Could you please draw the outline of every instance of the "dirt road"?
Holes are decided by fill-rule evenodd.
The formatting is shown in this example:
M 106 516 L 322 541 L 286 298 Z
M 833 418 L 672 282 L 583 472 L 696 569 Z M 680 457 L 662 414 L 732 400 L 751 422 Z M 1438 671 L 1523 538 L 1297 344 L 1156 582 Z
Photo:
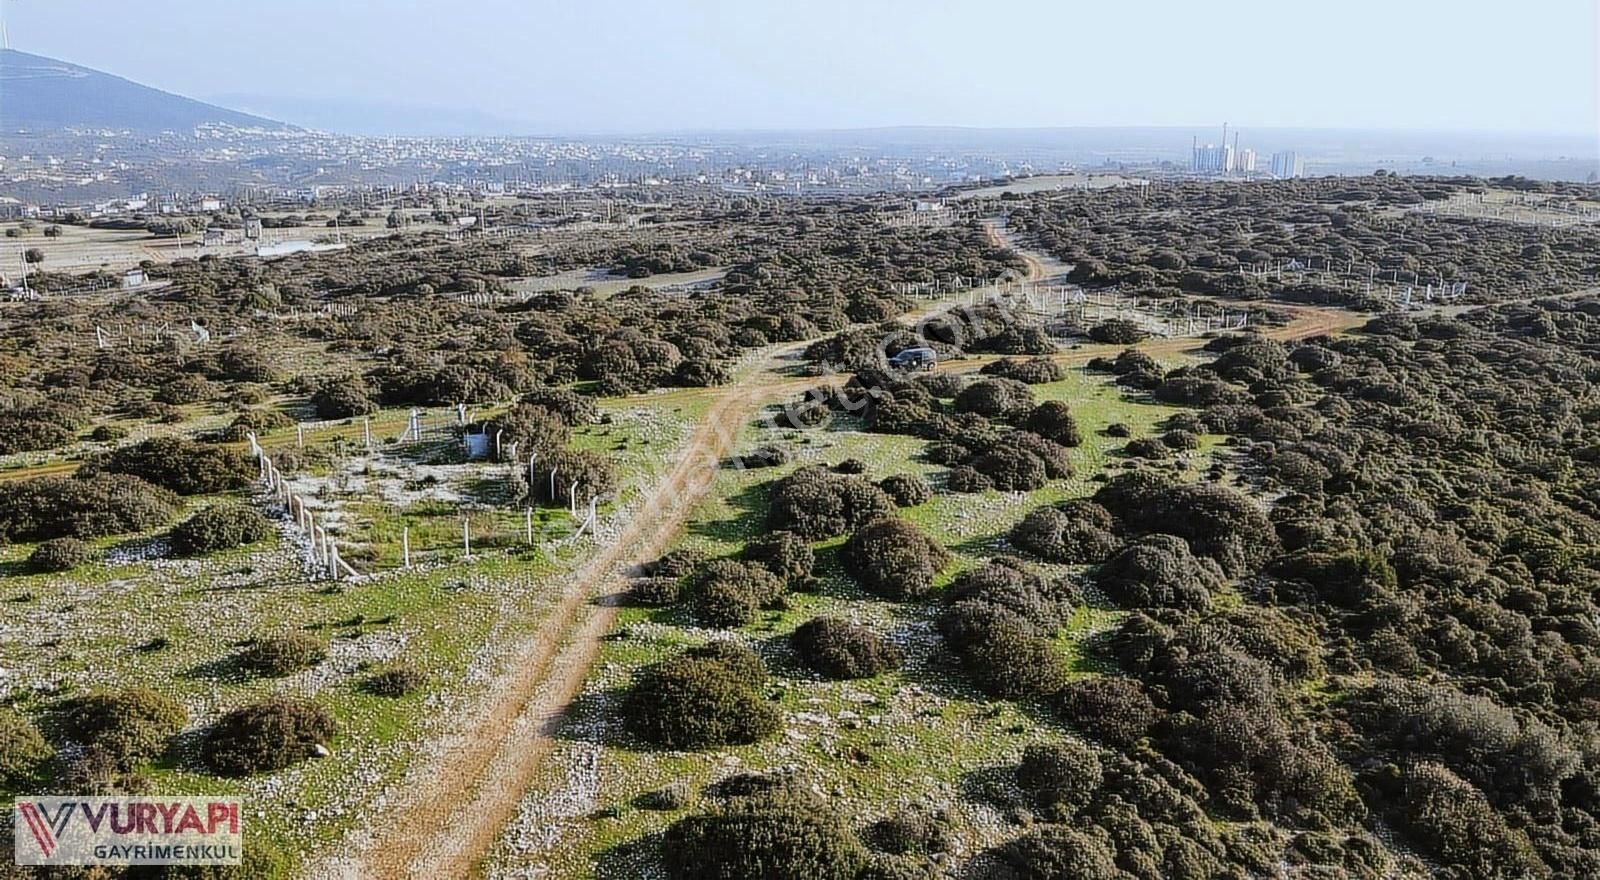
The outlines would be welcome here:
M 718 397 L 673 467 L 648 494 L 619 535 L 607 541 L 587 563 L 566 579 L 558 606 L 506 666 L 507 670 L 478 701 L 481 714 L 460 718 L 460 728 L 425 767 L 417 767 L 395 790 L 401 794 L 390 821 L 372 825 L 385 830 L 361 844 L 357 855 L 312 866 L 309 876 L 350 878 L 451 877 L 467 876 L 509 820 L 550 746 L 554 726 L 580 688 L 601 641 L 616 616 L 614 588 L 620 586 L 629 567 L 661 555 L 689 511 L 706 494 L 743 426 L 750 422 L 770 393 L 766 386 L 734 386 Z
M 1030 250 L 1016 246 L 1006 236 L 1003 230 L 1004 220 L 997 218 L 984 220 L 985 230 L 988 238 L 995 247 L 1013 250 L 1027 264 L 1027 275 L 1021 280 L 1030 282 L 1045 281 L 1050 274 L 1041 258 Z

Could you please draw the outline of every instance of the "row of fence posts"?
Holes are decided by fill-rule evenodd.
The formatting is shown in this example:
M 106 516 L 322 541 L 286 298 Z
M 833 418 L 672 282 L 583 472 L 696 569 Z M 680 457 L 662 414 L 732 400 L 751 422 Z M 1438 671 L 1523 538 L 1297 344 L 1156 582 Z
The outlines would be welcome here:
M 1451 199 L 1440 202 L 1427 202 L 1415 207 L 1415 211 L 1427 214 L 1498 220 L 1558 228 L 1600 221 L 1600 212 L 1587 208 L 1552 205 L 1518 199 L 1511 203 L 1486 203 L 1480 195 L 1475 200 L 1463 201 Z M 1528 208 L 1525 216 L 1518 208 Z
M 359 304 L 347 302 L 329 302 L 318 306 L 310 306 L 303 308 L 294 305 L 286 311 L 275 311 L 255 310 L 255 314 L 281 321 L 294 321 L 326 317 L 354 317 L 359 311 Z
M 362 425 L 363 447 L 370 452 L 373 448 L 370 418 L 363 417 Z M 296 423 L 296 449 L 305 449 L 305 423 Z M 259 455 L 259 446 L 252 439 L 252 448 Z M 415 410 L 412 417 L 415 418 Z
M 978 306 L 981 291 L 989 289 L 991 298 L 1003 299 L 1020 295 L 1026 304 L 1041 312 L 1048 312 L 1048 298 L 1055 296 L 1056 315 L 1064 313 L 1070 297 L 1073 304 L 1083 304 L 1089 295 L 1095 297 L 1095 305 L 1104 307 L 1100 290 L 1089 292 L 1075 285 L 1055 285 L 1026 281 L 993 281 L 956 275 L 927 282 L 892 282 L 889 289 L 898 294 L 949 301 L 956 295 L 965 295 L 969 305 Z M 1314 266 L 1314 260 L 1287 259 L 1255 264 L 1239 264 L 1237 270 L 1240 277 L 1283 279 L 1286 272 L 1339 281 L 1341 287 L 1350 288 L 1361 286 L 1362 282 L 1357 276 L 1353 256 L 1342 270 L 1335 267 L 1331 258 L 1323 257 L 1321 269 Z M 1435 282 L 1414 281 L 1401 290 L 1399 279 L 1400 270 L 1389 270 L 1391 276 L 1389 298 L 1403 306 L 1410 305 L 1414 292 L 1429 303 L 1436 299 L 1453 300 L 1465 295 L 1469 282 L 1439 279 Z M 1364 293 L 1371 295 L 1375 286 L 1383 286 L 1380 267 L 1370 265 L 1368 276 L 1364 281 Z
M 1362 293 L 1370 295 L 1375 287 L 1389 287 L 1391 300 L 1403 299 L 1409 305 L 1412 293 L 1422 286 L 1424 298 L 1430 302 L 1436 297 L 1452 301 L 1468 292 L 1469 281 L 1445 281 L 1441 276 L 1434 282 L 1426 282 L 1419 278 L 1407 282 L 1403 294 L 1400 290 L 1399 269 L 1385 270 L 1375 265 L 1367 266 L 1368 274 L 1364 280 L 1360 278 L 1352 256 L 1343 270 L 1337 268 L 1331 258 L 1323 257 L 1321 269 L 1314 266 L 1315 258 L 1304 261 L 1294 259 L 1238 265 L 1239 277 L 1271 278 L 1282 280 L 1285 272 L 1297 273 L 1325 281 L 1337 281 L 1341 288 L 1352 289 L 1364 285 Z M 1380 275 L 1386 270 L 1392 276 L 1386 286 Z
M 977 306 L 982 289 L 992 289 L 991 296 L 997 298 L 1021 296 L 1026 304 L 1041 312 L 1048 312 L 1048 298 L 1055 296 L 1056 315 L 1064 313 L 1070 296 L 1072 304 L 1084 304 L 1089 296 L 1093 296 L 1095 305 L 1103 307 L 1102 292 L 1098 290 L 1091 292 L 1075 285 L 1054 285 L 1025 281 L 988 281 L 959 276 L 927 282 L 891 282 L 891 290 L 899 294 L 946 300 L 957 294 L 966 294 L 970 305 Z M 1337 279 L 1342 287 L 1357 287 L 1354 257 L 1350 258 L 1344 270 L 1336 269 L 1331 258 L 1324 257 L 1322 268 L 1316 268 L 1313 260 L 1288 259 L 1256 264 L 1239 264 L 1237 270 L 1240 277 L 1271 278 L 1282 280 L 1286 272 Z M 1398 286 L 1400 270 L 1391 270 L 1389 299 L 1406 306 L 1410 305 L 1414 292 L 1430 303 L 1436 299 L 1453 300 L 1465 295 L 1469 282 L 1438 279 L 1436 283 L 1418 280 L 1401 290 Z M 1375 286 L 1382 286 L 1380 267 L 1370 265 L 1363 292 L 1371 295 Z
M 1013 304 L 1019 298 L 1023 307 L 1045 315 L 1065 316 L 1070 310 L 1077 310 L 1082 320 L 1090 307 L 1103 311 L 1110 308 L 1123 317 L 1144 313 L 1145 303 L 1138 297 L 1127 297 L 1114 290 L 1088 289 L 1072 284 L 1052 284 L 1029 281 L 983 282 L 958 276 L 949 281 L 900 283 L 894 286 L 898 292 L 915 295 L 932 292 L 934 296 L 947 299 L 954 294 L 966 294 L 974 307 L 985 290 L 990 301 Z M 1181 321 L 1188 335 L 1217 329 L 1243 329 L 1248 323 L 1248 314 L 1230 316 L 1225 310 L 1220 317 L 1190 314 L 1180 317 L 1151 314 L 1150 319 L 1166 329 L 1167 336 L 1176 336 Z
M 593 534 L 597 526 L 598 496 L 591 493 L 586 511 L 572 535 L 575 540 L 586 532 Z M 533 520 L 533 506 L 525 506 L 523 527 L 525 543 L 530 547 L 536 547 Z M 470 517 L 462 516 L 463 557 L 472 558 L 471 545 L 472 537 Z M 569 514 L 575 519 L 579 519 L 578 492 L 580 482 L 574 481 L 568 486 L 569 504 Z M 537 468 L 537 452 L 530 455 L 527 465 L 530 494 L 539 479 Z M 409 534 L 409 528 L 402 529 L 402 559 L 404 567 L 411 568 Z M 551 468 L 548 474 L 551 498 L 555 498 L 558 468 Z M 517 444 L 511 444 L 512 462 L 516 461 L 514 450 Z M 497 433 L 497 459 L 499 446 Z
M 304 499 L 295 494 L 265 451 L 254 432 L 249 432 L 246 436 L 260 467 L 260 479 L 299 527 L 307 534 L 314 568 L 331 579 L 360 575 L 340 557 L 337 544 L 324 527 L 316 523 L 314 515 Z M 597 526 L 598 495 L 590 494 L 587 507 L 572 537 L 577 538 L 586 532 L 593 534 Z M 405 438 L 414 442 L 421 438 L 421 411 L 412 409 Z M 533 506 L 526 506 L 523 528 L 526 543 L 531 547 L 536 545 L 533 524 Z M 409 527 L 404 527 L 401 536 L 402 566 L 408 570 L 412 567 Z M 568 488 L 570 516 L 580 520 L 578 481 L 573 481 Z M 471 518 L 463 516 L 462 539 L 464 557 L 471 558 Z M 528 457 L 527 469 L 530 494 L 540 477 L 537 468 L 537 452 Z M 368 451 L 372 451 L 371 419 L 363 418 L 363 444 Z M 551 499 L 556 497 L 558 468 L 552 467 L 548 473 Z M 296 423 L 296 447 L 304 449 L 305 439 L 304 423 Z M 501 432 L 496 431 L 495 454 L 497 460 L 502 460 Z M 467 416 L 464 403 L 457 408 L 458 418 L 464 422 Z M 516 462 L 516 442 L 508 446 L 511 461 Z
M 337 543 L 324 526 L 317 523 L 314 514 L 302 497 L 296 494 L 261 446 L 255 434 L 251 432 L 246 435 L 260 468 L 260 478 L 269 492 L 282 504 L 290 517 L 308 538 L 309 558 L 313 570 L 329 579 L 354 578 L 360 576 L 340 555 Z

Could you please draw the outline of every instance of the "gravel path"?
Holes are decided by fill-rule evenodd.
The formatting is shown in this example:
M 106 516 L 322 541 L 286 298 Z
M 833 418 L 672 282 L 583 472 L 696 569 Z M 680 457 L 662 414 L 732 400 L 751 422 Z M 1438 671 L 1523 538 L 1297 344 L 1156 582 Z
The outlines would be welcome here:
M 609 541 L 563 585 L 560 601 L 535 634 L 515 651 L 503 675 L 488 683 L 476 705 L 462 714 L 454 732 L 400 783 L 367 837 L 346 841 L 355 852 L 310 865 L 307 875 L 318 878 L 418 877 L 439 878 L 467 876 L 510 820 L 552 743 L 551 735 L 565 708 L 578 693 L 605 634 L 615 619 L 615 599 L 628 569 L 658 556 L 676 535 L 683 520 L 712 487 L 722 460 L 730 453 L 741 429 L 750 422 L 772 393 L 769 386 L 756 384 L 723 389 L 674 465 Z

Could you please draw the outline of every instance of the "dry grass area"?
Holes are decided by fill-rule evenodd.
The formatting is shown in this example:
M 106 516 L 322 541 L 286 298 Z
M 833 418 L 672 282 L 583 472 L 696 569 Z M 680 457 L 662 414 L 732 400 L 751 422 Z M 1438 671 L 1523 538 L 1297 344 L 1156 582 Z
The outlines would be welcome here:
M 50 223 L 41 219 L 33 230 L 23 231 L 22 237 L 0 239 L 0 269 L 8 278 L 19 271 L 22 250 L 37 247 L 47 255 L 42 268 L 49 271 L 79 273 L 99 270 L 120 272 L 136 267 L 142 262 L 168 263 L 181 258 L 195 258 L 205 255 L 228 257 L 254 255 L 257 242 L 245 242 L 239 229 L 228 230 L 225 244 L 208 247 L 201 246 L 198 234 L 189 234 L 181 240 L 170 236 L 157 236 L 142 230 L 121 230 L 62 224 L 60 237 L 46 237 L 42 231 Z M 336 230 L 319 223 L 298 227 L 264 228 L 260 244 L 297 240 L 333 239 L 337 236 L 347 242 L 393 235 L 397 230 L 386 228 L 384 218 L 367 219 L 365 226 L 343 226 Z M 399 231 L 408 235 L 442 231 L 448 227 L 429 221 L 424 215 Z M 18 222 L 0 223 L 0 229 L 21 228 Z

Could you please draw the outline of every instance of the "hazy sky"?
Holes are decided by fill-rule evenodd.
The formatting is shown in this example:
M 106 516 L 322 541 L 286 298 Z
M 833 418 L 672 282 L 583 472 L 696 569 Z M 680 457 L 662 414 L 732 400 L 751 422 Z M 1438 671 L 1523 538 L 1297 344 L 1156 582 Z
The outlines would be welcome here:
M 253 95 L 450 107 L 515 121 L 524 133 L 939 125 L 991 126 L 1162 125 L 1430 128 L 1593 134 L 1600 128 L 1597 0 L 1344 0 L 1340 2 L 1144 0 L 631 0 L 250 0 L 0 0 L 13 48 L 54 56 L 190 96 Z

